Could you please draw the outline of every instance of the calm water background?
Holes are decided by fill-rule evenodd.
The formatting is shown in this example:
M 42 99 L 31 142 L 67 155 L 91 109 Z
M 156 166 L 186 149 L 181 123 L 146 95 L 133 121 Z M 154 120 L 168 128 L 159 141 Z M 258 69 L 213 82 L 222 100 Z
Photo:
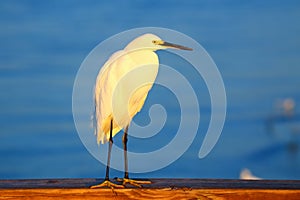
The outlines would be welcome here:
M 265 120 L 274 112 L 274 106 L 280 99 L 293 98 L 296 104 L 296 113 L 299 113 L 300 93 L 300 1 L 251 1 L 247 2 L 229 1 L 224 2 L 202 1 L 185 1 L 181 3 L 170 1 L 122 1 L 118 2 L 106 1 L 69 1 L 65 0 L 43 1 L 29 0 L 25 1 L 1 0 L 0 5 L 0 161 L 0 179 L 68 177 L 100 177 L 104 175 L 105 167 L 90 155 L 81 142 L 75 129 L 72 114 L 72 89 L 76 73 L 85 57 L 98 43 L 119 32 L 132 28 L 150 26 L 165 27 L 183 32 L 201 43 L 215 61 L 223 77 L 227 94 L 228 106 L 227 117 L 223 132 L 216 146 L 208 156 L 200 160 L 197 156 L 206 126 L 205 120 L 210 114 L 208 95 L 204 93 L 200 106 L 204 121 L 197 137 L 187 152 L 173 164 L 161 170 L 145 174 L 135 174 L 136 177 L 186 177 L 209 178 L 238 178 L 241 169 L 247 167 L 257 176 L 269 179 L 300 179 L 300 124 L 297 120 L 274 124 L 275 135 L 270 134 L 265 126 Z M 147 108 L 153 99 L 164 94 L 166 99 L 173 96 L 156 88 L 142 113 L 136 118 L 142 125 L 147 119 Z M 179 68 L 181 63 L 172 61 L 172 56 L 165 52 L 159 52 L 161 60 L 173 67 Z M 135 151 L 143 151 L 144 142 L 132 140 L 130 144 Z M 122 176 L 122 172 L 112 170 L 112 176 Z M 169 142 L 170 138 L 162 136 L 164 143 Z M 176 116 L 176 108 L 169 111 Z M 122 139 L 120 134 L 114 141 Z M 206 88 L 199 87 L 199 93 Z M 168 132 L 167 128 L 162 131 Z

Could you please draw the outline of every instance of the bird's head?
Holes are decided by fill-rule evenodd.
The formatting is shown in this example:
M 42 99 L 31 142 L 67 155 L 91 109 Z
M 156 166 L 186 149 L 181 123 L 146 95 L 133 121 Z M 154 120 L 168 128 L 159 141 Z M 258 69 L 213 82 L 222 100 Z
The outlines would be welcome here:
M 164 41 L 160 38 L 157 36 L 153 34 L 147 33 L 136 38 L 126 46 L 125 50 L 142 49 L 149 49 L 153 51 L 170 48 L 185 50 L 187 50 L 191 51 L 193 49 L 183 46 L 179 45 Z

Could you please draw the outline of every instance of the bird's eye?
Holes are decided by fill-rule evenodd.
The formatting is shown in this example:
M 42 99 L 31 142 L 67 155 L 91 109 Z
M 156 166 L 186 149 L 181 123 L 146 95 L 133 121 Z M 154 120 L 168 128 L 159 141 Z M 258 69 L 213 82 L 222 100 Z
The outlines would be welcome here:
M 155 40 L 152 41 L 153 44 L 157 44 L 157 41 Z

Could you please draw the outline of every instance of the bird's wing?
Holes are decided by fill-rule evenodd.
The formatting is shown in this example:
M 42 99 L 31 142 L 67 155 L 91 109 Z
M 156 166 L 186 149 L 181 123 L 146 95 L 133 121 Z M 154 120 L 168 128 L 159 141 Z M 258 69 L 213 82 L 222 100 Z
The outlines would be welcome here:
M 112 74 L 112 70 L 116 64 L 118 58 L 125 52 L 121 51 L 118 51 L 112 55 L 106 62 L 101 69 L 97 76 L 96 83 L 94 90 L 95 107 L 94 120 L 95 133 L 97 136 L 97 143 L 106 143 L 109 139 L 109 134 L 110 122 L 112 118 L 112 110 L 110 105 L 112 97 L 111 94 L 111 88 L 115 81 L 112 81 L 116 78 Z M 116 127 L 115 132 L 121 130 Z
M 122 92 L 120 85 L 120 80 L 126 73 L 128 66 L 134 66 L 132 59 L 127 54 L 123 49 L 113 54 L 104 65 L 98 74 L 95 89 L 95 114 L 97 141 L 103 143 L 107 142 L 109 140 L 109 136 L 110 126 L 111 120 L 113 120 L 113 136 L 116 134 L 129 123 L 128 120 L 124 120 L 121 124 L 122 112 L 124 109 L 124 103 L 122 100 L 120 92 Z M 118 117 L 118 124 L 115 119 L 113 119 Z
M 140 111 L 146 99 L 148 93 L 156 77 L 158 69 L 158 57 L 154 52 L 148 51 L 136 51 L 132 52 L 120 51 L 112 55 L 110 59 L 105 64 L 98 75 L 95 90 L 95 103 L 96 127 L 97 141 L 103 143 L 109 140 L 110 124 L 113 119 L 113 136 L 128 125 L 135 114 Z

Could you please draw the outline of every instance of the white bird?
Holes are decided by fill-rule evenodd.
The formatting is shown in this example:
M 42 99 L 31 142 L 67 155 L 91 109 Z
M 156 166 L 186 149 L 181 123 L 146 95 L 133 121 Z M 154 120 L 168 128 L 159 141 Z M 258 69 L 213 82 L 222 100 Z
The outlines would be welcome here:
M 163 41 L 157 36 L 149 33 L 139 36 L 132 41 L 122 50 L 118 51 L 111 56 L 101 69 L 97 77 L 94 94 L 95 102 L 95 133 L 97 136 L 97 142 L 102 143 L 109 142 L 108 157 L 107 161 L 106 176 L 104 182 L 91 188 L 97 188 L 106 186 L 111 188 L 116 187 L 122 187 L 127 183 L 141 187 L 141 184 L 151 183 L 148 181 L 139 181 L 129 179 L 128 172 L 127 149 L 127 138 L 128 128 L 132 119 L 142 108 L 147 97 L 149 91 L 152 87 L 157 75 L 159 67 L 159 60 L 155 51 L 168 48 L 173 48 L 185 50 L 193 50 L 190 48 Z M 113 137 L 123 129 L 124 131 L 123 139 L 125 170 L 124 178 L 118 180 L 123 182 L 123 185 L 118 185 L 111 182 L 109 180 L 110 155 L 113 142 Z

